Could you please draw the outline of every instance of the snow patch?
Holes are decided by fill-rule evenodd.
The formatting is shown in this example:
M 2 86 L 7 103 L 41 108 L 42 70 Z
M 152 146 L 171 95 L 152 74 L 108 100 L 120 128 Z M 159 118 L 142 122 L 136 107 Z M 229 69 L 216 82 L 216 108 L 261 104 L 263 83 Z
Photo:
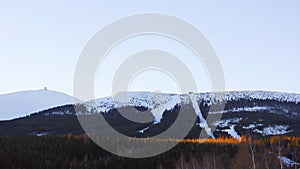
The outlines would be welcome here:
M 223 129 L 222 132 L 226 132 L 234 138 L 240 141 L 241 141 L 241 137 L 236 131 L 234 127 L 235 127 L 235 125 L 231 125 L 230 128 L 231 129 Z
M 264 110 L 268 110 L 270 108 L 268 107 L 262 107 L 257 106 L 253 107 L 246 107 L 236 108 L 220 111 L 214 111 L 209 113 L 212 114 L 220 114 L 232 112 L 244 112 L 242 111 L 249 112 L 256 112 Z
M 286 166 L 288 167 L 299 166 L 300 164 L 300 163 L 295 162 L 288 158 L 284 156 L 278 156 L 277 158 Z
M 35 135 L 39 137 L 47 135 L 47 133 L 38 133 Z
M 149 127 L 147 127 L 143 129 L 138 131 L 140 133 L 144 133 L 147 129 L 148 131 Z
M 253 124 L 249 124 L 249 126 L 244 126 L 241 128 L 246 129 L 254 129 L 255 127 L 255 125 Z
M 287 125 L 272 125 L 274 126 L 269 126 L 264 128 L 261 130 L 257 129 L 253 130 L 254 132 L 262 134 L 263 136 L 272 135 L 283 135 L 294 131 L 292 130 L 288 130 L 289 126 Z
M 57 112 L 45 113 L 44 117 L 45 116 L 56 115 L 58 116 L 69 115 L 73 115 L 73 113 L 68 111 L 64 112 Z
M 229 127 L 230 124 L 235 124 L 239 123 L 242 119 L 243 118 L 232 118 L 228 119 L 224 119 L 217 121 L 211 124 L 215 126 L 222 127 L 222 128 L 225 127 Z

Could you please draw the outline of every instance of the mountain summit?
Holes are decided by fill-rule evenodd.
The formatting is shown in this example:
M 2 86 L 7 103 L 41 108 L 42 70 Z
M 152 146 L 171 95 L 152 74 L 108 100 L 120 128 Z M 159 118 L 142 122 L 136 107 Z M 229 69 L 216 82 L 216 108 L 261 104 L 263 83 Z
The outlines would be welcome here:
M 63 93 L 55 91 L 49 90 L 45 88 L 46 89 L 37 90 L 23 91 L 12 93 L 0 95 L 0 120 L 7 120 L 17 118 L 50 108 L 73 103 L 73 97 Z

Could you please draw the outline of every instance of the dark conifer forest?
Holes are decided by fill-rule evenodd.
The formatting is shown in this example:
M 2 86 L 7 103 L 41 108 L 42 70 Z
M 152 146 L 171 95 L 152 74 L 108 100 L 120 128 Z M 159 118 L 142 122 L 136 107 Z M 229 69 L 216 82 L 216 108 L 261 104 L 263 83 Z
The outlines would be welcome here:
M 97 169 L 101 168 L 108 169 L 130 169 L 134 168 L 155 169 L 196 169 L 237 169 L 246 168 L 267 169 L 296 168 L 300 160 L 299 137 L 277 136 L 267 137 L 256 139 L 252 139 L 244 137 L 239 141 L 229 138 L 208 139 L 205 143 L 199 143 L 197 139 L 182 140 L 176 147 L 162 154 L 153 157 L 138 159 L 121 157 L 110 153 L 102 149 L 92 141 L 85 134 L 77 135 L 68 134 L 62 135 L 43 136 L 39 137 L 35 136 L 26 136 L 4 137 L 0 137 L 0 168 L 3 169 L 88 169 Z M 285 161 L 279 160 L 280 155 L 286 157 L 294 161 L 294 163 L 287 164 Z

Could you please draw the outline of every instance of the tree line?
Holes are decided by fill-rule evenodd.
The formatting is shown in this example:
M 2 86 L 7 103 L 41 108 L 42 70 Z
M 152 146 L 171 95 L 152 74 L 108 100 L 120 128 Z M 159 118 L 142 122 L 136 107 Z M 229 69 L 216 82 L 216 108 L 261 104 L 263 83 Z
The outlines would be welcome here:
M 134 168 L 155 169 L 210 169 L 239 169 L 243 168 L 256 169 L 271 169 L 296 168 L 299 161 L 300 154 L 299 137 L 277 136 L 266 137 L 257 139 L 249 137 L 244 137 L 239 141 L 229 138 L 208 139 L 203 144 L 203 140 L 192 139 L 180 140 L 172 139 L 160 140 L 142 139 L 146 143 L 149 141 L 156 141 L 158 145 L 162 141 L 176 141 L 180 142 L 176 147 L 160 155 L 148 158 L 138 159 L 133 159 L 121 157 L 110 153 L 102 149 L 98 146 L 85 134 L 77 135 L 67 134 L 65 135 L 54 135 L 38 137 L 32 136 L 0 137 L 0 168 L 7 169 L 92 169 L 100 168 L 109 169 L 130 169 Z M 290 165 L 285 164 L 279 157 L 285 157 L 294 162 Z M 104 139 L 111 141 L 107 138 Z

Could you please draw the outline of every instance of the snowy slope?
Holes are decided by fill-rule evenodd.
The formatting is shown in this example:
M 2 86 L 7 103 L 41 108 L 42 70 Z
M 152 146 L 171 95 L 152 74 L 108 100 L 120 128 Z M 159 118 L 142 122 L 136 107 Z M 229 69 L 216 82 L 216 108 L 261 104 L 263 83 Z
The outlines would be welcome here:
M 107 113 L 111 110 L 129 106 L 130 107 L 143 107 L 148 109 L 155 118 L 152 124 L 156 124 L 161 123 L 164 112 L 174 109 L 178 105 L 191 105 L 200 121 L 196 126 L 203 128 L 210 137 L 214 138 L 214 135 L 211 130 L 210 125 L 217 126 L 218 131 L 228 134 L 236 139 L 240 139 L 240 130 L 248 130 L 263 135 L 280 135 L 293 132 L 291 126 L 280 123 L 276 126 L 268 126 L 269 122 L 264 125 L 258 123 L 259 121 L 255 124 L 250 123 L 244 126 L 238 124 L 242 121 L 247 124 L 248 117 L 244 118 L 224 119 L 209 125 L 204 117 L 205 111 L 204 113 L 200 107 L 210 107 L 213 105 L 220 105 L 231 102 L 231 106 L 229 106 L 225 109 L 218 110 L 212 109 L 214 110 L 206 109 L 210 112 L 205 112 L 214 115 L 221 113 L 256 112 L 267 112 L 277 114 L 283 114 L 288 117 L 294 118 L 298 118 L 300 113 L 299 111 L 300 95 L 298 94 L 277 92 L 259 91 L 233 91 L 231 92 L 209 93 L 170 94 L 147 92 L 124 92 L 112 97 L 101 98 L 90 102 L 82 103 L 87 108 L 88 112 Z M 136 132 L 145 134 L 152 127 L 146 126 L 146 128 L 141 128 Z M 282 106 L 281 103 L 283 104 L 292 103 L 292 105 L 297 107 Z M 259 101 L 267 101 L 261 103 Z M 246 104 L 245 100 L 249 101 Z
M 215 138 L 215 137 L 212 132 L 211 129 L 208 125 L 205 118 L 203 116 L 198 104 L 197 100 L 195 96 L 191 94 L 190 96 L 193 107 L 196 113 L 200 120 L 199 126 L 202 128 L 204 128 L 206 132 L 210 137 Z
M 300 94 L 295 94 L 274 92 L 258 91 L 248 91 L 213 93 L 166 94 L 162 93 L 146 92 L 123 92 L 111 97 L 102 98 L 87 102 L 78 102 L 80 112 L 74 112 L 74 107 L 68 104 L 73 103 L 73 97 L 58 92 L 46 90 L 20 92 L 4 95 L 0 95 L 0 119 L 9 119 L 43 111 L 27 118 L 46 120 L 37 128 L 41 129 L 48 123 L 47 119 L 56 119 L 63 126 L 72 119 L 75 120 L 69 126 L 79 125 L 75 114 L 95 114 L 99 113 L 103 114 L 108 121 L 120 121 L 120 123 L 111 123 L 117 128 L 131 135 L 150 137 L 154 133 L 166 130 L 168 126 L 172 125 L 179 108 L 183 108 L 188 112 L 197 114 L 198 118 L 193 127 L 193 131 L 199 131 L 203 129 L 207 135 L 213 138 L 225 135 L 240 139 L 241 135 L 250 134 L 263 136 L 272 135 L 300 135 L 300 126 L 298 122 L 300 118 Z M 141 111 L 141 117 L 149 118 L 144 114 L 151 113 L 151 121 L 136 123 L 132 122 L 126 118 L 127 113 L 133 112 L 138 116 Z M 2 133 L 12 126 L 24 128 L 24 124 L 29 125 L 23 132 L 31 131 L 32 124 L 28 124 L 25 117 L 23 124 L 15 123 L 12 125 L 3 124 L 8 128 L 3 129 Z M 226 109 L 222 110 L 213 109 L 212 105 L 216 105 L 226 102 Z M 53 127 L 52 133 L 61 132 L 60 128 Z M 214 118 L 219 116 L 222 112 L 222 119 Z M 207 119 L 207 114 L 210 114 L 211 120 Z M 40 133 L 38 129 L 31 133 Z M 122 110 L 125 115 L 121 114 Z M 54 108 L 49 110 L 44 109 Z M 192 138 L 195 135 L 191 134 Z
M 99 99 L 85 103 L 85 105 L 89 111 L 93 109 L 95 109 L 99 112 L 105 113 L 114 108 L 119 108 L 127 106 L 140 107 L 144 107 L 150 109 L 152 114 L 155 118 L 154 124 L 155 122 L 156 124 L 160 122 L 162 118 L 163 112 L 167 110 L 172 110 L 176 105 L 181 103 L 181 100 L 180 95 L 174 94 L 164 94 L 160 93 L 144 92 L 121 92 L 123 93 L 119 93 L 113 97 L 108 97 Z
M 7 120 L 16 118 L 31 114 L 40 111 L 54 107 L 73 103 L 73 97 L 70 96 L 66 94 L 54 91 L 48 90 L 33 90 L 31 91 L 24 91 L 12 93 L 8 94 L 0 95 L 0 120 Z
M 257 91 L 233 91 L 231 92 L 207 93 L 176 94 L 153 93 L 151 92 L 125 92 L 113 97 L 102 98 L 92 101 L 85 103 L 85 106 L 89 109 L 87 110 L 95 109 L 99 112 L 107 112 L 114 108 L 118 108 L 128 106 L 144 107 L 150 109 L 155 109 L 163 106 L 165 109 L 163 110 L 170 110 L 178 104 L 193 104 L 190 98 L 191 96 L 196 97 L 196 102 L 205 101 L 208 106 L 212 104 L 219 104 L 223 102 L 233 101 L 237 101 L 241 99 L 245 99 L 251 101 L 256 99 L 259 100 L 270 100 L 274 101 L 287 102 L 300 103 L 300 94 L 287 93 L 279 92 Z M 255 107 L 243 107 L 231 110 L 229 111 L 237 111 L 235 112 L 244 111 L 257 111 L 267 109 L 269 108 L 265 107 L 253 106 Z M 221 113 L 225 113 L 229 110 L 225 110 Z M 217 112 L 209 112 L 212 114 Z

